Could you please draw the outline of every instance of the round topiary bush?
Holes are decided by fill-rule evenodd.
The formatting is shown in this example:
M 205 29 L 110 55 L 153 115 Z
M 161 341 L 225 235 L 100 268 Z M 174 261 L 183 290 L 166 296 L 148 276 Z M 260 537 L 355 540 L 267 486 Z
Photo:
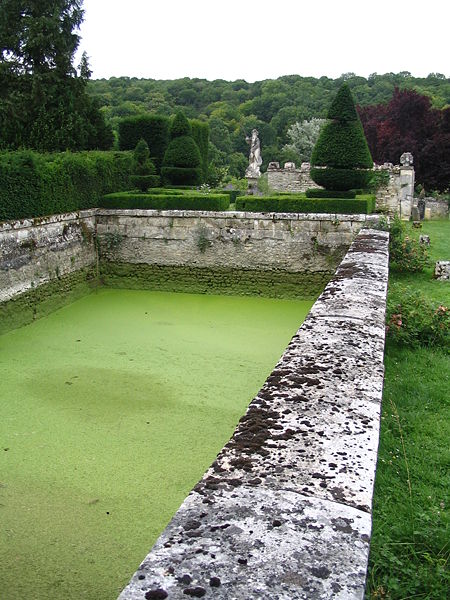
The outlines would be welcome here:
M 357 188 L 364 188 L 368 184 L 373 163 L 361 123 L 356 110 L 350 89 L 347 84 L 343 84 L 339 90 L 329 109 L 327 117 L 330 121 L 323 127 L 318 140 L 313 150 L 311 160 L 311 177 L 319 185 L 328 190 L 347 190 Z
M 170 130 L 171 140 L 164 156 L 163 165 L 161 171 L 164 181 L 172 185 L 197 185 L 201 179 L 201 158 L 199 149 L 192 136 L 191 127 L 187 119 L 183 113 L 178 113 L 175 117 Z
M 156 174 L 156 170 L 155 166 L 151 160 L 147 142 L 142 137 L 137 144 L 133 156 L 133 174 L 130 178 L 132 184 L 142 192 L 146 192 L 150 188 L 159 186 L 160 178 Z

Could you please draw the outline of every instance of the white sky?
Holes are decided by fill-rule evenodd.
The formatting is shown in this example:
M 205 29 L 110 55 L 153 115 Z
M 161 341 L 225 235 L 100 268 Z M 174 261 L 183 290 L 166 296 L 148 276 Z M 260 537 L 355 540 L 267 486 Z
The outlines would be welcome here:
M 418 78 L 437 71 L 448 76 L 450 71 L 450 3 L 446 0 L 291 0 L 260 0 L 254 3 L 247 0 L 90 0 L 84 0 L 85 18 L 80 31 L 82 38 L 76 64 L 83 50 L 87 51 L 94 79 L 124 76 L 158 79 L 172 79 L 184 77 L 227 80 L 244 79 L 250 82 L 292 74 L 319 77 L 324 75 L 334 78 L 350 71 L 365 77 L 372 73 L 409 71 Z

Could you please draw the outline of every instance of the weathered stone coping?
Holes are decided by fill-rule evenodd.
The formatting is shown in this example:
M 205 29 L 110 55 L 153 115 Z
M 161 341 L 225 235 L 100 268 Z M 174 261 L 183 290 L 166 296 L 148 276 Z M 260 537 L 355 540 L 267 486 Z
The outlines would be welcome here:
M 384 319 L 388 272 L 388 233 L 367 229 L 361 231 L 323 293 L 239 423 L 232 438 L 182 505 L 121 595 L 119 600 L 139 600 L 151 598 L 183 599 L 187 596 L 221 599 L 363 599 L 371 528 L 371 506 L 376 463 L 383 377 Z
M 101 216 L 121 215 L 144 217 L 149 216 L 154 216 L 169 217 L 173 216 L 180 217 L 186 217 L 236 219 L 270 219 L 274 221 L 288 219 L 288 220 L 327 221 L 350 221 L 367 223 L 368 225 L 378 223 L 379 219 L 379 215 L 375 214 L 355 214 L 321 213 L 290 213 L 270 212 L 260 213 L 256 212 L 234 211 L 203 211 L 181 210 L 161 210 L 139 209 L 108 209 L 100 208 L 96 210 L 96 215 Z
M 285 219 L 294 220 L 329 221 L 344 221 L 363 222 L 369 225 L 379 222 L 379 215 L 352 214 L 348 215 L 331 213 L 264 213 L 233 211 L 206 211 L 172 210 L 130 209 L 113 209 L 96 208 L 84 210 L 41 217 L 0 222 L 0 232 L 21 229 L 43 225 L 98 216 L 121 215 L 133 216 L 190 217 L 206 218 L 206 217 L 227 219 L 231 218 L 242 219 L 264 219 L 281 220 Z

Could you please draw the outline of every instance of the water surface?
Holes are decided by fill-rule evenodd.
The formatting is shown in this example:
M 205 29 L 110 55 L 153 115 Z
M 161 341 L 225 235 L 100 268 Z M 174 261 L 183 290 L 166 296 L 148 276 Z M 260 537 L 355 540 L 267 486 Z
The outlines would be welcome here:
M 0 598 L 44 600 L 111 600 L 117 596 L 185 497 L 232 434 L 241 415 L 266 378 L 311 307 L 312 302 L 241 297 L 215 296 L 102 289 L 32 324 L 0 336 Z

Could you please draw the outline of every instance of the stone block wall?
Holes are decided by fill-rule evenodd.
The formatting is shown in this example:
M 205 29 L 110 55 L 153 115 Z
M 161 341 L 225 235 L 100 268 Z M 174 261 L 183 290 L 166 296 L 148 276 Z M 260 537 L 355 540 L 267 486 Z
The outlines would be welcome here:
M 94 242 L 95 226 L 95 210 L 78 213 L 69 213 L 43 218 L 0 223 L 0 302 L 8 300 L 22 293 L 95 264 L 96 254 Z
M 87 293 L 96 278 L 97 253 L 95 243 L 95 210 L 71 213 L 42 218 L 5 222 L 0 225 L 0 333 L 26 324 L 39 317 L 49 313 L 70 301 Z
M 385 305 L 388 277 L 388 233 L 364 229 L 359 234 L 325 290 L 319 298 L 276 366 L 240 421 L 233 436 L 201 480 L 186 499 L 120 596 L 120 600 L 142 600 L 146 598 L 182 599 L 188 596 L 228 600 L 232 598 L 277 598 L 287 600 L 363 599 L 371 530 L 371 508 L 377 453 L 384 368 Z
M 253 294 L 276 297 L 315 298 L 321 292 L 361 227 L 376 221 L 377 216 L 267 214 L 220 212 L 129 210 L 108 210 L 99 209 L 30 220 L 8 222 L 0 225 L 0 332 L 23 325 L 88 292 L 90 288 L 101 283 L 113 287 L 141 288 L 198 293 Z
M 293 166 L 286 168 L 280 168 L 279 163 L 269 163 L 267 171 L 269 187 L 276 191 L 284 191 L 302 193 L 306 192 L 307 189 L 320 187 L 310 178 L 310 167 L 309 163 L 303 163 L 300 168 L 296 168 L 294 163 L 289 163 Z
M 98 209 L 97 214 L 97 233 L 102 261 L 135 264 L 152 264 L 178 266 L 187 265 L 200 268 L 219 268 L 231 266 L 235 269 L 270 270 L 278 269 L 290 272 L 333 272 L 361 227 L 377 222 L 378 217 L 373 215 L 269 214 L 237 212 L 160 211 L 134 210 L 108 210 Z

